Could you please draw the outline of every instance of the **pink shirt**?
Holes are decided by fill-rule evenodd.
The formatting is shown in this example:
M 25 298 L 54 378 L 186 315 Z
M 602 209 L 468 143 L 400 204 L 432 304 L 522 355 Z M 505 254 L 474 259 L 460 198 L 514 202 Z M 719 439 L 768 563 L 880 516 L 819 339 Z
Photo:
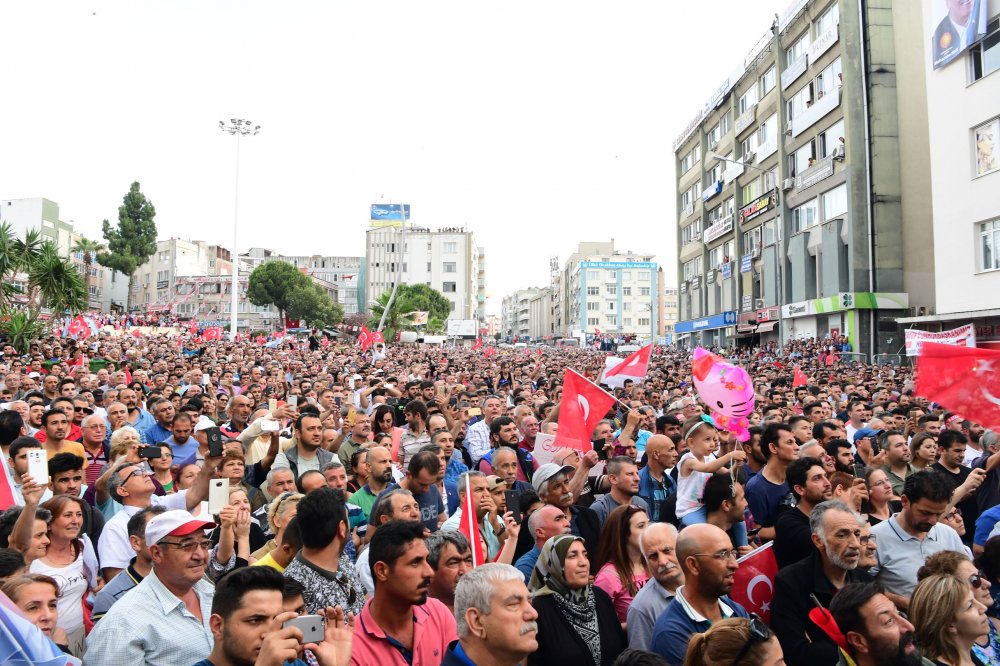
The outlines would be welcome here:
M 453 614 L 442 602 L 429 597 L 424 605 L 412 607 L 414 623 L 412 666 L 440 666 L 450 642 L 457 640 L 457 627 Z M 386 635 L 377 624 L 370 611 L 371 598 L 364 605 L 355 629 L 350 662 L 351 666 L 391 665 L 408 666 L 399 643 Z
M 594 581 L 594 585 L 606 592 L 611 597 L 617 617 L 621 623 L 626 623 L 627 612 L 633 600 L 633 595 L 629 594 L 627 590 L 622 583 L 613 564 L 609 562 L 600 569 Z M 650 578 L 644 571 L 641 575 L 632 577 L 638 591 L 642 588 Z

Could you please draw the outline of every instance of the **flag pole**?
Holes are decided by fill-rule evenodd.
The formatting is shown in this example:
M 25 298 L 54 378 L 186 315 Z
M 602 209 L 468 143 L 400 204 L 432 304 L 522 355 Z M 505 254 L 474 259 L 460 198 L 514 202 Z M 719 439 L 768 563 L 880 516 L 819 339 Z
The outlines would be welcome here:
M 620 400 L 600 386 L 585 376 L 570 367 L 567 367 L 567 371 L 572 372 L 585 381 L 591 384 L 599 390 L 606 393 L 609 396 L 628 411 L 630 411 L 631 407 Z
M 466 473 L 465 486 L 466 484 L 466 499 L 463 507 L 463 511 L 467 511 L 472 508 L 471 477 Z M 470 543 L 470 548 L 473 561 L 472 565 L 473 569 L 483 563 L 476 561 L 476 556 L 477 550 L 474 544 Z M 474 512 L 471 517 L 472 525 L 478 527 Z M 475 535 L 475 530 L 470 530 L 474 533 L 470 535 L 470 542 Z M 464 516 L 462 517 L 467 519 L 469 518 Z

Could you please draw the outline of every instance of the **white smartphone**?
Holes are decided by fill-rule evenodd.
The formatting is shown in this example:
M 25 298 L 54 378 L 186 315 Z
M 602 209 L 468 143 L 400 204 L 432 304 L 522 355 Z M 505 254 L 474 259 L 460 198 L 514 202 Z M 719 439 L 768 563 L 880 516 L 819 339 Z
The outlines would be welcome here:
M 229 478 L 221 479 L 210 479 L 209 486 L 208 510 L 210 515 L 217 515 L 221 512 L 222 508 L 228 504 L 229 496 Z
M 318 615 L 304 615 L 289 619 L 283 625 L 283 629 L 292 626 L 299 628 L 303 635 L 302 644 L 323 642 L 325 636 L 324 621 L 322 616 Z
M 280 428 L 280 425 L 278 421 L 273 419 L 261 419 L 261 428 L 262 432 L 278 432 Z
M 268 407 L 269 411 L 273 414 L 276 411 L 277 407 L 277 399 L 274 398 L 270 398 L 268 402 Z
M 28 473 L 32 478 L 35 484 L 40 485 L 47 485 L 49 478 L 48 473 L 47 456 L 45 451 L 40 448 L 31 448 L 26 451 Z
M 288 405 L 294 409 L 297 408 L 298 402 L 298 395 L 290 395 L 287 399 Z

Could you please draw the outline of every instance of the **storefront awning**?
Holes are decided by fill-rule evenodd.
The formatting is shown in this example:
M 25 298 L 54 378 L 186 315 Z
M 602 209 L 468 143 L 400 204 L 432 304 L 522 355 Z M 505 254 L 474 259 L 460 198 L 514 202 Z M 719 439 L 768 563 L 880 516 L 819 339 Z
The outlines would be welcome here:
M 777 326 L 778 322 L 763 322 L 758 324 L 756 332 L 758 334 L 770 332 Z

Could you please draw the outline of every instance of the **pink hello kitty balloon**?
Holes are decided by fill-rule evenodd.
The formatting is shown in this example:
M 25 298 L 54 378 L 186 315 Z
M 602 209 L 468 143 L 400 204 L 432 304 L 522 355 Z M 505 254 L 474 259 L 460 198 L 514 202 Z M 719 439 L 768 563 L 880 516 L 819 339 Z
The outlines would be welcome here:
M 692 368 L 694 384 L 701 399 L 706 403 L 717 426 L 733 434 L 739 442 L 749 441 L 749 422 L 747 418 L 754 408 L 755 400 L 752 381 L 747 372 L 740 367 L 727 362 L 720 357 L 700 347 L 694 350 Z

